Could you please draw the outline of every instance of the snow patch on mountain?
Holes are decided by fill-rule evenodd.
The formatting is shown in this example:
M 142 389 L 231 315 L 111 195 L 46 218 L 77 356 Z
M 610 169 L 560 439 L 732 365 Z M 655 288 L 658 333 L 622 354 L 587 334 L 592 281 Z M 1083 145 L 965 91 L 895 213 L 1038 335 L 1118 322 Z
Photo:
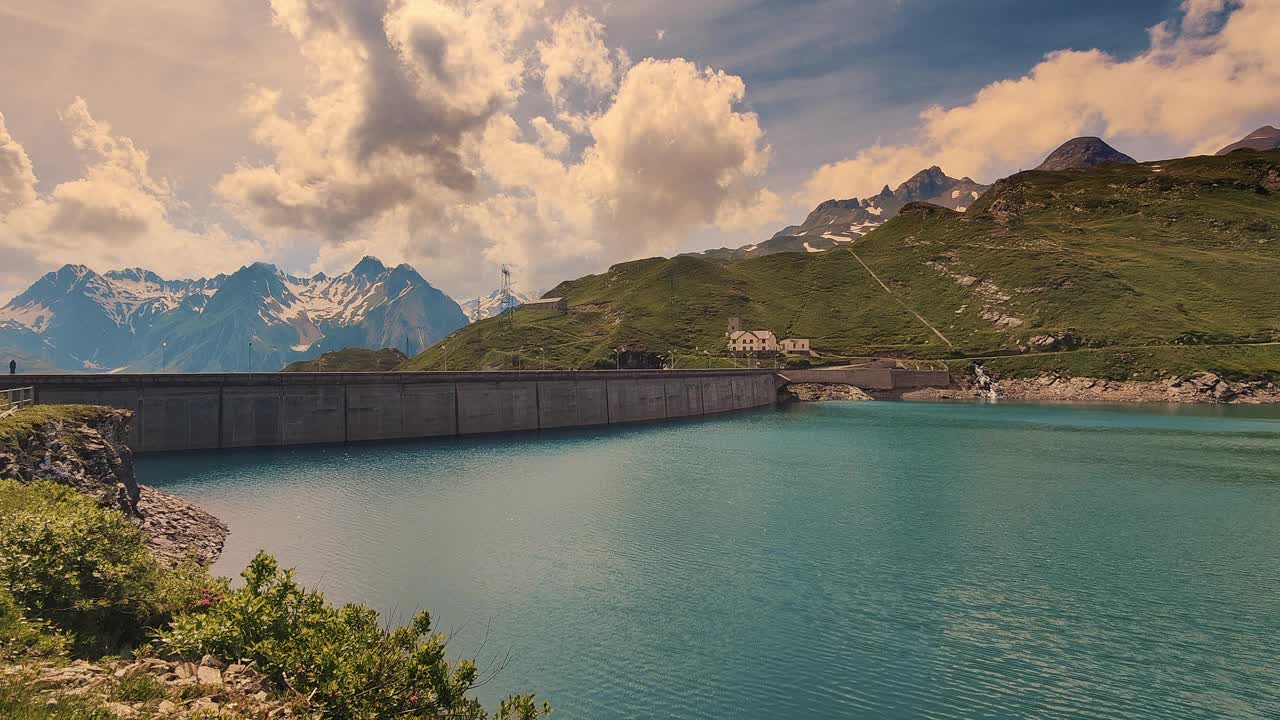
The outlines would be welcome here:
M 469 322 L 473 323 L 485 319 L 501 314 L 503 303 L 502 292 L 500 288 L 485 296 L 466 300 L 459 303 Z M 513 289 L 512 295 L 517 306 L 533 300 L 540 296 L 540 293 L 524 293 Z

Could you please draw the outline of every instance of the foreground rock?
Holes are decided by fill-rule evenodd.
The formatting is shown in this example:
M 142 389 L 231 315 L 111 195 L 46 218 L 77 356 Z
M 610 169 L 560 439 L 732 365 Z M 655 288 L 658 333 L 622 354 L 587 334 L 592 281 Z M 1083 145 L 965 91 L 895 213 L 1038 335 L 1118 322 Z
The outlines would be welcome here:
M 119 718 L 198 718 L 255 719 L 319 717 L 303 698 L 280 699 L 271 697 L 264 687 L 263 678 L 251 664 L 227 663 L 207 655 L 198 663 L 152 657 L 129 661 L 50 663 L 0 669 L 0 683 L 21 683 L 38 691 L 52 709 L 73 699 L 82 704 L 86 701 L 105 708 Z
M 28 483 L 38 479 L 61 483 L 95 499 L 102 505 L 120 510 L 143 531 L 150 549 L 164 562 L 171 564 L 190 559 L 209 566 L 219 557 L 229 528 L 210 514 L 176 496 L 137 484 L 132 454 L 127 444 L 128 427 L 132 417 L 131 411 L 89 406 L 37 406 L 25 409 L 0 424 L 0 476 Z
M 794 383 L 785 387 L 801 402 L 847 401 L 869 401 L 874 399 L 860 388 L 848 384 L 804 383 Z

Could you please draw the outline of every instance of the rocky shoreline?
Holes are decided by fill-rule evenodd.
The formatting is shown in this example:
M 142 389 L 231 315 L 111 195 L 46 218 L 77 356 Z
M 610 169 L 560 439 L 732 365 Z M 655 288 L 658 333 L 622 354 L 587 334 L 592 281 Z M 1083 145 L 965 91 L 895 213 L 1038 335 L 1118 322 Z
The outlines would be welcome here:
M 229 530 L 225 523 L 202 509 L 176 496 L 138 484 L 135 476 L 132 453 L 127 445 L 128 429 L 133 414 L 126 410 L 79 406 L 24 409 L 20 418 L 27 421 L 20 428 L 10 431 L 0 449 L 0 477 L 10 477 L 26 483 L 41 479 L 67 485 L 97 500 L 99 504 L 120 510 L 143 532 L 149 548 L 162 561 L 173 566 L 188 559 L 209 566 L 219 557 Z
M 930 388 L 902 393 L 898 397 L 904 400 L 1002 400 L 1044 402 L 1155 403 L 1202 404 L 1280 404 L 1280 387 L 1268 381 L 1229 381 L 1213 373 L 1204 372 L 1188 376 L 1173 376 L 1158 380 L 1114 380 L 1045 374 L 1034 378 L 994 379 L 982 373 L 962 378 L 955 388 Z

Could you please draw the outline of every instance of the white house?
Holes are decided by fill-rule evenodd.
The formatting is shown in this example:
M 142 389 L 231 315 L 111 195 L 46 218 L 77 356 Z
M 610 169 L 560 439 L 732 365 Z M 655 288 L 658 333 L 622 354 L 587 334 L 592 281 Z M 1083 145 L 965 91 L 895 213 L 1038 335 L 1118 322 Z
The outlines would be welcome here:
M 754 330 L 742 330 L 740 318 L 730 318 L 725 336 L 727 346 L 729 353 L 737 355 L 791 353 L 812 354 L 809 339 L 791 338 L 780 341 L 771 330 L 762 329 Z
M 737 354 L 762 353 L 778 353 L 781 347 L 775 335 L 770 330 L 753 330 L 749 331 L 737 330 L 727 333 L 727 342 L 729 352 Z

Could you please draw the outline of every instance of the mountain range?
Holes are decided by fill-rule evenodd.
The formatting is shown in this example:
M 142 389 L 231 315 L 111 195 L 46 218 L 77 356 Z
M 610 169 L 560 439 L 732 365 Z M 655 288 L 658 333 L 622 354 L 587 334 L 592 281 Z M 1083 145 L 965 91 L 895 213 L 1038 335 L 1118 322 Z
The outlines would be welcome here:
M 291 362 L 317 357 L 323 352 L 350 347 L 394 347 L 411 356 L 468 323 L 459 305 L 406 264 L 389 268 L 375 258 L 365 257 L 349 272 L 334 276 L 297 277 L 282 272 L 272 265 L 259 262 L 213 278 L 168 280 L 140 267 L 99 273 L 82 265 L 68 265 L 47 274 L 0 309 L 0 352 L 27 358 L 39 358 L 44 366 L 69 371 L 157 370 L 182 371 L 274 371 Z
M 582 308 L 563 318 L 523 312 L 543 325 L 537 332 L 580 339 L 562 344 L 566 366 L 582 366 L 615 347 L 715 347 L 722 313 L 730 310 L 838 352 L 888 352 L 930 356 L 958 352 L 1005 352 L 1029 342 L 1028 334 L 1061 332 L 1104 347 L 1123 339 L 1183 343 L 1209 336 L 1222 343 L 1276 337 L 1280 324 L 1265 301 L 1270 291 L 1254 287 L 1255 272 L 1274 273 L 1280 167 L 1270 148 L 1280 146 L 1280 132 L 1267 125 L 1220 152 L 1221 158 L 1192 158 L 1140 164 L 1095 137 L 1070 139 L 1032 170 L 987 186 L 931 167 L 867 199 L 829 200 L 766 241 L 663 260 L 637 261 L 560 285 L 551 292 Z M 457 304 L 406 264 L 391 268 L 368 256 L 346 274 L 296 277 L 261 262 L 210 278 L 170 280 L 139 267 L 100 273 L 72 264 L 46 275 L 0 310 L 0 354 L 17 359 L 24 370 L 106 371 L 167 369 L 176 371 L 273 370 L 344 348 L 392 348 L 412 356 L 459 330 L 459 367 L 491 367 L 538 339 L 509 332 L 504 337 L 518 346 L 503 351 L 486 322 L 502 309 L 501 290 Z M 952 320 L 923 335 L 917 321 L 958 291 L 935 287 L 941 276 L 963 289 Z M 1106 328 L 1093 326 L 1114 309 L 1100 304 L 1122 300 L 1136 307 L 1153 300 L 1167 314 L 1128 327 L 1129 305 Z M 665 314 L 683 300 L 671 290 L 694 280 L 706 294 L 670 318 Z M 901 317 L 902 297 L 886 307 L 880 289 L 917 296 L 920 312 Z M 1188 302 L 1188 292 L 1212 285 L 1213 308 Z M 407 363 L 405 367 L 432 368 L 430 352 Z M 1146 336 L 1165 325 L 1182 329 L 1179 335 Z M 917 259 L 930 271 L 916 278 L 907 271 Z M 1129 289 L 1114 298 L 1107 279 Z M 919 258 L 921 246 L 935 248 L 928 258 Z M 1152 271 L 1131 279 L 1136 266 Z M 515 293 L 516 303 L 538 296 Z M 585 316 L 600 314 L 599 328 Z M 1076 317 L 1087 306 L 1097 314 Z M 803 319 L 820 308 L 822 318 Z M 932 344 L 945 336 L 946 350 Z
M 990 188 L 967 177 L 956 179 L 949 176 L 937 165 L 919 172 L 893 190 L 886 185 L 879 194 L 865 199 L 828 200 L 817 206 L 800 225 L 788 226 L 767 240 L 733 249 L 722 248 L 689 254 L 726 261 L 786 252 L 821 252 L 850 243 L 884 224 L 911 202 L 925 202 L 962 213 Z M 1116 150 L 1098 137 L 1079 137 L 1068 141 L 1049 154 L 1036 170 L 1053 171 L 1094 167 L 1109 162 L 1135 164 L 1134 159 Z
M 994 355 L 1033 372 L 1062 372 L 1084 377 L 1160 379 L 1208 369 L 1225 377 L 1280 377 L 1280 295 L 1273 290 L 1280 271 L 1280 150 L 1135 163 L 1104 162 L 1056 171 L 1024 171 L 996 182 L 962 211 L 922 202 L 909 203 L 876 229 L 820 252 L 784 252 L 727 259 L 699 254 L 633 261 L 559 285 L 547 294 L 567 298 L 570 312 L 520 311 L 510 323 L 479 321 L 455 333 L 449 344 L 450 369 L 507 368 L 530 347 L 544 348 L 547 367 L 608 366 L 616 349 L 676 354 L 681 365 L 713 362 L 730 316 L 783 337 L 809 338 L 818 353 L 836 358 L 884 356 L 954 363 Z M 822 206 L 805 223 L 816 229 L 857 217 L 869 207 L 860 202 Z M 446 354 L 437 345 L 410 361 L 405 369 L 443 369 Z
M 722 248 L 692 254 L 719 260 L 735 260 L 786 252 L 820 252 L 849 243 L 883 224 L 910 202 L 924 201 L 962 212 L 989 187 L 978 183 L 967 177 L 958 179 L 947 176 L 940 167 L 933 166 L 916 174 L 893 190 L 886 185 L 878 195 L 863 199 L 829 200 L 818 205 L 801 224 L 784 228 L 768 240 L 734 249 Z

